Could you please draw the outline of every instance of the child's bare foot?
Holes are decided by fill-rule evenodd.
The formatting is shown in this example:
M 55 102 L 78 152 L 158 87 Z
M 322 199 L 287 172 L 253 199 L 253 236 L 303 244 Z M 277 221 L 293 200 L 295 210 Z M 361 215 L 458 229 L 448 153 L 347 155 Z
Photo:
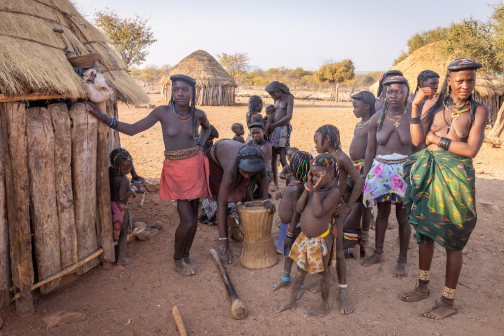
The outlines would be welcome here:
M 379 263 L 384 261 L 383 253 L 379 253 L 375 252 L 374 254 L 368 257 L 363 259 L 362 265 L 367 267 L 376 263 Z
M 279 189 L 278 184 L 274 184 L 274 185 L 271 189 L 270 191 L 273 192 L 279 191 L 277 190 Z
M 321 288 L 321 285 L 319 280 L 317 279 L 312 285 L 309 290 L 310 290 L 311 293 L 315 294 L 319 292 L 320 292 Z
M 295 306 L 296 301 L 294 297 L 294 300 L 293 300 L 289 298 L 288 300 L 281 303 L 277 304 L 275 308 L 275 312 L 278 314 L 282 312 Z
M 392 223 L 390 222 L 389 221 L 387 229 L 394 229 L 394 227 Z
M 296 296 L 296 300 L 297 300 L 301 299 L 306 290 L 306 286 L 303 285 L 300 289 L 297 295 Z
M 123 258 L 122 260 L 118 260 L 117 263 L 117 265 L 121 265 L 122 266 L 127 265 L 132 263 L 132 260 L 127 258 Z
M 192 271 L 191 267 L 185 263 L 183 259 L 178 259 L 180 260 L 174 260 L 175 264 L 176 270 L 180 275 L 185 276 L 190 276 L 194 274 Z
M 305 315 L 305 317 L 310 318 L 321 318 L 327 315 L 330 311 L 330 307 L 329 303 L 321 303 L 321 306 L 317 307 L 317 308 L 310 311 Z
M 428 311 L 423 314 L 423 316 L 431 319 L 440 320 L 455 314 L 458 312 L 456 307 L 454 306 L 454 302 L 450 303 L 446 302 L 442 299 L 440 301 L 436 301 L 436 305 Z
M 280 281 L 276 283 L 271 286 L 273 292 L 279 289 L 280 288 L 284 287 L 289 286 L 291 282 L 290 281 L 286 281 L 280 280 Z
M 408 271 L 407 267 L 407 263 L 397 263 L 397 265 L 396 269 L 393 274 L 393 277 L 401 279 L 407 277 Z
M 401 296 L 401 299 L 406 302 L 415 302 L 419 301 L 428 297 L 430 293 L 430 291 L 427 284 L 418 284 L 418 286 L 415 286 L 415 290 L 411 292 L 405 294 Z
M 348 296 L 348 292 L 347 288 L 340 288 L 339 291 L 339 297 L 340 313 L 345 315 L 347 314 L 351 314 L 354 310 L 354 309 L 349 300 Z
M 197 269 L 198 269 L 198 267 L 191 263 L 191 262 L 188 257 L 184 257 L 183 260 L 184 264 L 185 264 L 190 267 L 192 275 L 194 275 L 195 274 Z

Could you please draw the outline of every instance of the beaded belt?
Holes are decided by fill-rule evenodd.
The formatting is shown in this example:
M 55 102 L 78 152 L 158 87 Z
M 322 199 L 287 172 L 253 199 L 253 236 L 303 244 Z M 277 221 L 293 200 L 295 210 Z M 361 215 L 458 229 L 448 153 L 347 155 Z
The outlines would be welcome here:
M 165 155 L 165 159 L 170 160 L 182 160 L 186 159 L 191 158 L 197 155 L 199 151 L 198 147 L 194 146 L 196 147 L 184 149 L 172 151 L 165 151 L 164 154 Z
M 406 162 L 407 161 L 407 157 L 402 159 L 394 160 L 388 160 L 376 157 L 375 156 L 375 160 L 377 160 L 379 162 L 386 164 L 402 164 Z

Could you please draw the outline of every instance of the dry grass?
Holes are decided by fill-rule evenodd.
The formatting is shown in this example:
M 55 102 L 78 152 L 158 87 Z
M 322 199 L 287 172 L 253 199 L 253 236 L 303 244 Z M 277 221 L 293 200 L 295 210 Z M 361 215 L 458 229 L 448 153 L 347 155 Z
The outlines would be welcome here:
M 0 43 L 2 50 L 0 57 L 0 93 L 12 95 L 20 95 L 34 92 L 74 96 L 85 95 L 82 79 L 74 72 L 73 68 L 66 58 L 64 47 L 77 55 L 96 53 L 101 55 L 102 61 L 100 65 L 108 84 L 115 90 L 114 98 L 129 104 L 140 104 L 148 101 L 148 97 L 129 75 L 125 70 L 125 65 L 117 54 L 108 46 L 105 36 L 95 27 L 83 18 L 68 0 L 53 0 L 44 2 L 40 0 L 5 0 L 0 5 Z M 54 32 L 53 28 L 63 29 L 63 34 Z

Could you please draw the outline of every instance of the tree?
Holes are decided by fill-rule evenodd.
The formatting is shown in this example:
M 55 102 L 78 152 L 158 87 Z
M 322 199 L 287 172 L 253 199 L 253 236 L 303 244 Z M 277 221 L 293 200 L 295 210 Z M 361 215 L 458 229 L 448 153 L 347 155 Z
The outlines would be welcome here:
M 350 59 L 346 59 L 336 63 L 328 63 L 321 66 L 321 67 L 315 74 L 316 79 L 321 83 L 330 83 L 334 91 L 336 91 L 335 96 L 336 101 L 338 101 L 339 86 L 344 83 L 351 80 L 355 77 L 354 71 L 355 69 L 353 63 Z
M 120 18 L 114 10 L 107 9 L 96 13 L 94 20 L 97 27 L 101 29 L 108 39 L 109 44 L 117 51 L 128 68 L 134 65 L 139 65 L 144 62 L 148 54 L 147 49 L 150 45 L 157 41 L 153 36 L 152 28 L 147 25 L 148 20 L 142 19 L 137 15 L 133 18 Z
M 409 56 L 407 52 L 406 54 L 403 50 L 402 53 L 394 60 L 393 65 L 394 66 L 395 66 L 401 62 Z
M 148 83 L 157 82 L 171 71 L 171 67 L 168 65 L 164 65 L 160 67 L 152 65 L 147 65 L 141 69 L 137 68 L 133 68 L 130 73 L 133 78 L 144 81 Z
M 438 27 L 427 31 L 421 31 L 415 34 L 409 38 L 407 42 L 408 50 L 407 52 L 402 51 L 402 53 L 393 61 L 393 67 L 405 59 L 415 51 L 426 45 L 434 42 L 441 41 L 445 39 L 448 33 L 448 28 Z
M 217 55 L 218 61 L 234 79 L 239 75 L 248 73 L 249 67 L 249 59 L 247 53 L 241 53 L 229 54 L 223 53 Z

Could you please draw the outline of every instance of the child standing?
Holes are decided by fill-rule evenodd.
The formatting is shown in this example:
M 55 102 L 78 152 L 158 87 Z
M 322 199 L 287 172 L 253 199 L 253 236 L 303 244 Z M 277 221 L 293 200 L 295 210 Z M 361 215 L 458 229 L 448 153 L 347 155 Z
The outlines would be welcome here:
M 238 123 L 234 123 L 231 128 L 235 135 L 232 139 L 233 140 L 243 143 L 245 143 L 245 139 L 243 137 L 244 133 L 244 128 L 242 124 Z
M 292 172 L 290 168 L 290 164 L 284 166 L 280 174 L 279 175 L 280 179 L 282 179 L 286 180 L 286 187 L 291 183 L 292 179 Z M 288 162 L 290 163 L 293 155 L 295 153 L 299 151 L 299 149 L 295 147 L 290 147 L 287 151 L 287 158 Z
M 272 285 L 272 290 L 275 291 L 290 284 L 291 276 L 291 271 L 293 260 L 288 256 L 291 249 L 292 242 L 295 241 L 301 231 L 300 220 L 300 215 L 296 210 L 296 205 L 304 190 L 304 185 L 307 181 L 310 164 L 312 157 L 310 153 L 302 151 L 298 151 L 292 155 L 289 165 L 293 174 L 293 179 L 285 189 L 285 192 L 279 206 L 279 216 L 281 220 L 278 242 L 277 251 L 285 256 L 284 270 L 280 281 Z M 296 299 L 300 299 L 305 290 L 304 285 L 297 295 Z
M 264 139 L 264 127 L 262 122 L 256 122 L 249 125 L 250 135 L 253 138 L 246 143 L 246 144 L 257 148 L 261 150 L 263 154 L 264 160 L 266 165 L 266 169 L 268 180 L 271 183 L 273 176 L 271 164 L 271 158 L 272 148 L 269 142 Z M 258 187 L 253 194 L 253 199 L 262 198 L 262 192 L 259 181 L 257 181 Z
M 262 122 L 263 120 L 261 113 L 263 107 L 263 103 L 262 98 L 256 95 L 253 95 L 249 100 L 249 108 L 246 114 L 246 118 L 247 126 L 248 126 L 253 123 L 258 122 Z
M 118 265 L 126 265 L 133 262 L 125 257 L 127 242 L 127 230 L 129 214 L 128 205 L 128 201 L 129 197 L 134 196 L 140 186 L 139 182 L 135 182 L 131 185 L 126 175 L 130 173 L 133 163 L 131 156 L 125 149 L 117 148 L 110 153 L 110 157 L 111 167 L 109 167 L 109 175 L 111 195 L 111 202 L 113 225 L 113 232 L 114 240 L 119 241 L 116 250 L 116 259 Z
M 320 154 L 312 162 L 308 173 L 306 187 L 296 205 L 296 213 L 302 213 L 300 224 L 302 231 L 291 248 L 289 256 L 296 262 L 298 271 L 288 300 L 276 305 L 276 314 L 294 306 L 298 292 L 301 287 L 307 273 L 320 273 L 322 301 L 320 307 L 308 312 L 307 316 L 313 318 L 319 318 L 327 315 L 330 311 L 329 299 L 331 280 L 329 261 L 330 255 L 329 250 L 333 242 L 333 237 L 330 233 L 330 223 L 333 211 L 341 198 L 339 190 L 335 185 L 336 163 L 332 156 L 327 154 Z

